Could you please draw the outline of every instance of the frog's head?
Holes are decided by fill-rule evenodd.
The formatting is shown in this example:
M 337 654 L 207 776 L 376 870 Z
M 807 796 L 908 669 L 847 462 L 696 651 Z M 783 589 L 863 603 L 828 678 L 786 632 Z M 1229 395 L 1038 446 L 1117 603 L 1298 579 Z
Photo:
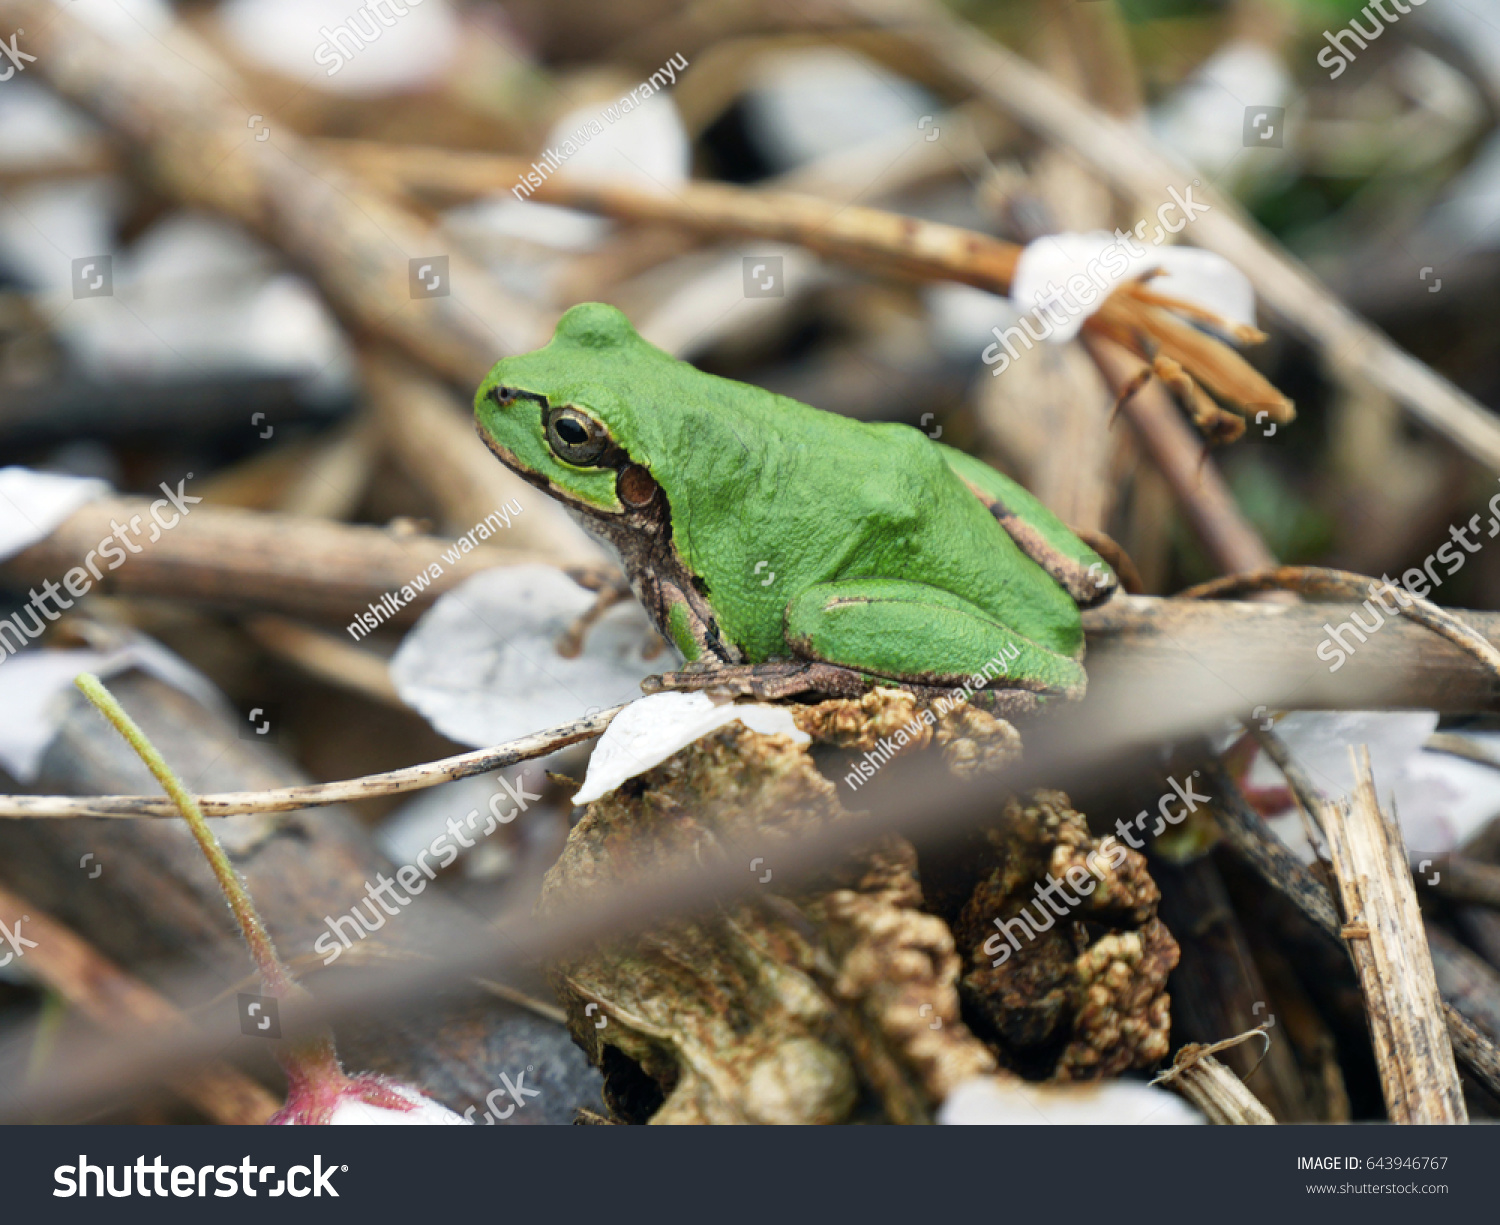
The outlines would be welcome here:
M 632 388 L 650 376 L 646 367 L 673 360 L 641 339 L 621 311 L 601 303 L 584 303 L 571 308 L 559 320 L 551 343 L 534 352 L 501 359 L 482 382 L 474 399 L 479 434 L 494 453 L 519 475 L 575 509 L 592 514 L 616 514 L 650 500 L 656 486 L 641 465 L 636 412 L 614 388 Z

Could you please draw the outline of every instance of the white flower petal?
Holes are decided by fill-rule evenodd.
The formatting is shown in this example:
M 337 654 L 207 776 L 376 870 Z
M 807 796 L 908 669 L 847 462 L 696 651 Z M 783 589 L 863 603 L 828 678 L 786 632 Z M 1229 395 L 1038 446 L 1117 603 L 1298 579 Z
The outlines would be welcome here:
M 111 492 L 108 483 L 99 480 L 37 471 L 19 466 L 0 467 L 0 562 L 48 536 L 81 506 Z
M 552 566 L 526 565 L 483 571 L 443 595 L 406 636 L 391 662 L 390 675 L 401 697 L 448 737 L 471 746 L 493 745 L 583 716 L 592 709 L 604 709 L 639 697 L 639 680 L 654 673 L 673 670 L 678 657 L 667 650 L 648 660 L 642 653 L 655 637 L 645 613 L 634 601 L 612 607 L 589 631 L 580 657 L 566 660 L 555 652 L 556 640 L 596 599 Z
M 252 63 L 320 91 L 358 95 L 385 95 L 401 90 L 416 90 L 439 84 L 461 50 L 465 32 L 448 0 L 429 0 L 420 6 L 410 5 L 389 29 L 351 0 L 228 0 L 216 14 L 223 32 L 236 51 Z
M 1135 256 L 1110 233 L 1102 230 L 1085 233 L 1066 232 L 1044 236 L 1027 245 L 1020 255 L 1012 280 L 1010 297 L 1017 309 L 1024 313 L 1034 312 L 1051 290 L 1065 291 L 1069 277 L 1081 274 L 1089 278 L 1088 265 L 1112 246 L 1117 247 L 1124 266 L 1115 272 L 1096 264 L 1094 286 L 1103 281 L 1104 286 L 1092 304 L 1085 305 L 1077 296 L 1070 293 L 1069 301 L 1081 308 L 1075 313 L 1061 303 L 1053 302 L 1049 310 L 1066 318 L 1063 326 L 1054 325 L 1046 313 L 1037 313 L 1037 323 L 1051 330 L 1046 339 L 1061 344 L 1076 337 L 1085 320 L 1099 309 L 1108 293 L 1118 284 L 1147 270 L 1160 251 L 1148 251 L 1146 256 Z
M 789 711 L 782 707 L 756 704 L 719 704 L 703 693 L 664 692 L 637 700 L 616 716 L 593 752 L 583 786 L 573 800 L 577 806 L 599 798 L 630 778 L 644 772 L 716 729 L 737 719 L 752 731 L 765 735 L 788 735 L 797 743 L 808 743 L 811 737 L 797 728 Z
M 1254 290 L 1247 276 L 1229 261 L 1216 253 L 1192 247 L 1172 246 L 1154 250 L 1149 261 L 1162 268 L 1165 274 L 1152 280 L 1151 288 L 1156 292 L 1200 306 L 1231 322 L 1255 326 Z
M 1137 1081 L 1113 1080 L 1084 1085 L 1052 1086 L 978 1076 L 960 1084 L 952 1091 L 937 1114 L 940 1125 L 1161 1125 L 1205 1123 L 1203 1116 L 1175 1093 Z
M 1186 246 L 1146 245 L 1138 256 L 1130 250 L 1141 245 L 1127 234 L 1128 243 L 1103 230 L 1086 233 L 1063 232 L 1035 240 L 1022 251 L 1013 277 L 1010 298 L 1017 310 L 1032 317 L 1032 328 L 1054 344 L 1072 340 L 1117 285 L 1152 270 L 1162 271 L 1151 281 L 1151 289 L 1215 313 L 1229 321 L 1255 326 L 1254 295 L 1250 280 L 1229 261 L 1214 253 Z M 1082 275 L 1090 286 L 1069 288 L 1069 279 Z M 1111 246 L 1117 251 L 1107 264 L 1097 261 Z M 1098 293 L 1091 304 L 1082 300 L 1089 292 Z M 1039 308 L 1044 300 L 1049 306 L 1045 312 Z M 1060 316 L 1065 320 L 1060 327 L 1054 320 Z
M 77 674 L 90 671 L 105 679 L 136 667 L 184 692 L 209 708 L 236 717 L 211 681 L 154 640 L 140 637 L 115 650 L 31 648 L 9 657 L 0 652 L 0 751 L 0 766 L 23 784 L 30 784 L 37 776 L 44 755 L 62 723 Z
M 1349 795 L 1355 781 L 1349 758 L 1350 746 L 1368 745 L 1377 794 L 1385 807 L 1394 806 L 1408 851 L 1442 853 L 1456 849 L 1494 814 L 1495 770 L 1423 748 L 1439 722 L 1436 712 L 1292 712 L 1277 723 L 1278 732 L 1316 787 L 1331 799 Z M 1296 813 L 1274 819 L 1271 826 L 1307 863 L 1314 857 Z M 1253 787 L 1280 786 L 1280 772 L 1261 754 L 1247 779 Z M 1493 739 L 1481 742 L 1493 752 L 1500 747 Z

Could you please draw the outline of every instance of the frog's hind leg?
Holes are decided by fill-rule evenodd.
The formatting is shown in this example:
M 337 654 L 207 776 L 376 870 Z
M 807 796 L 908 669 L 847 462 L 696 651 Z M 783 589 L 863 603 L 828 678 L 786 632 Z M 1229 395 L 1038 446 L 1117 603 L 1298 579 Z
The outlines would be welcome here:
M 1021 550 L 1048 573 L 1083 608 L 1103 603 L 1117 588 L 1117 578 L 1102 557 L 1082 541 L 1028 491 L 980 461 L 964 453 L 939 444 L 950 467 L 980 500 Z
M 1000 624 L 974 604 L 938 588 L 906 580 L 856 579 L 813 585 L 790 602 L 785 613 L 785 639 L 799 656 L 893 682 L 934 689 L 1025 691 L 1071 698 L 1082 697 L 1087 679 L 1079 661 L 1049 649 Z M 920 671 L 914 667 L 913 654 L 922 660 Z

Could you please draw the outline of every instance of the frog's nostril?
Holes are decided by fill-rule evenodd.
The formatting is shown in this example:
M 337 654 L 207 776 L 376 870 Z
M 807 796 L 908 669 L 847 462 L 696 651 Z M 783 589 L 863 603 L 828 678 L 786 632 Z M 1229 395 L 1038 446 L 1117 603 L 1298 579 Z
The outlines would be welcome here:
M 496 385 L 491 388 L 488 395 L 499 408 L 506 408 L 520 400 L 527 400 L 540 405 L 545 408 L 547 404 L 546 397 L 539 394 L 518 389 Z

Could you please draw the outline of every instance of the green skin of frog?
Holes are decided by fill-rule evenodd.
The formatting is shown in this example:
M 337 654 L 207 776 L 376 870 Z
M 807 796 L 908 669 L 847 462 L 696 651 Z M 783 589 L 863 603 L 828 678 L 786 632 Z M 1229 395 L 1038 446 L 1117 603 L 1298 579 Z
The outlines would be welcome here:
M 988 466 L 904 424 L 865 424 L 693 368 L 641 339 L 621 311 L 591 302 L 568 310 L 545 348 L 499 361 L 475 393 L 479 434 L 503 463 L 558 501 L 619 556 L 631 589 L 690 667 L 647 683 L 647 688 L 721 688 L 762 697 L 854 696 L 879 683 L 922 691 L 950 691 L 986 677 L 983 703 L 1004 714 L 1023 713 L 1044 697 L 1080 697 L 1085 685 L 1080 609 L 1107 600 L 1117 582 L 1107 565 L 1028 492 Z

